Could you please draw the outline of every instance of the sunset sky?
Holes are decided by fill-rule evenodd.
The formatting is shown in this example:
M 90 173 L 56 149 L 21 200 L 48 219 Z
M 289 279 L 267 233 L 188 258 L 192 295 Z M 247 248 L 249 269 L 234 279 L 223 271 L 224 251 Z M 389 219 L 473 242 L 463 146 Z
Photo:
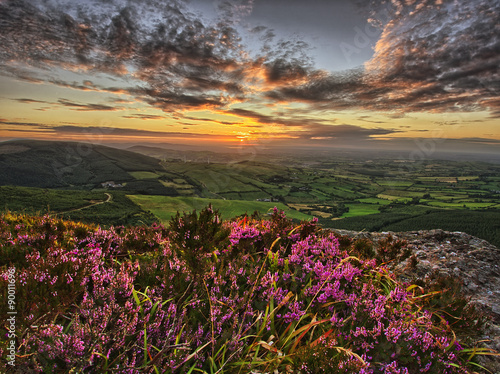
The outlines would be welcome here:
M 24 138 L 78 140 L 99 143 L 172 143 L 226 148 L 258 145 L 262 147 L 374 148 L 397 149 L 416 147 L 427 152 L 445 146 L 461 150 L 500 152 L 500 0 L 364 0 L 350 1 L 306 0 L 240 0 L 236 1 L 102 0 L 0 0 L 0 140 Z

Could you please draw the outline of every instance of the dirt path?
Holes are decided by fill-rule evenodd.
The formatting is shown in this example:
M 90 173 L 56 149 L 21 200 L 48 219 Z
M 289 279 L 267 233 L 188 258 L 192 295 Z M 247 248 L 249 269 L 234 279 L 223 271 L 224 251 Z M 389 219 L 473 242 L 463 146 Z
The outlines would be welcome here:
M 103 201 L 95 202 L 97 203 L 92 203 L 88 205 L 82 207 L 69 210 L 60 212 L 54 213 L 54 215 L 61 214 L 63 214 L 78 211 L 85 209 L 102 204 L 111 202 L 113 197 L 112 196 L 112 195 L 108 193 L 104 193 L 106 196 L 107 194 L 107 199 Z

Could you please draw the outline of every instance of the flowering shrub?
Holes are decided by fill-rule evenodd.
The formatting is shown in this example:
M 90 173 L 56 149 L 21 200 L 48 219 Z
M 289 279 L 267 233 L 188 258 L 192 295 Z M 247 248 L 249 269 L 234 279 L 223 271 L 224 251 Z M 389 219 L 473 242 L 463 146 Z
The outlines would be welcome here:
M 437 319 L 428 299 L 434 296 L 417 294 L 419 287 L 398 283 L 386 269 L 368 256 L 357 256 L 361 247 L 341 245 L 333 234 L 318 227 L 315 220 L 295 225 L 276 209 L 269 220 L 245 218 L 221 223 L 216 211 L 209 207 L 198 214 L 178 214 L 167 228 L 161 226 L 101 229 L 96 227 L 44 217 L 5 214 L 0 217 L 0 285 L 2 300 L 6 300 L 7 269 L 14 265 L 17 270 L 17 346 L 16 369 L 22 372 L 108 372 L 131 373 L 150 372 L 247 373 L 251 372 L 318 373 L 469 373 L 471 350 L 460 345 L 444 315 Z M 7 337 L 1 336 L 0 355 L 5 360 Z M 1 371 L 13 370 L 4 360 L 0 362 Z M 7 303 L 1 303 L 0 311 L 7 316 Z

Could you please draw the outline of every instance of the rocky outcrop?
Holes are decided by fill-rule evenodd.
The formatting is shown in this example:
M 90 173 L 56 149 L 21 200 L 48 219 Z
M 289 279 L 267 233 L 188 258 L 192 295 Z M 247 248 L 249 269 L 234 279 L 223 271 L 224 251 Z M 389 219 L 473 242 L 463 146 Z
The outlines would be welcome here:
M 488 316 L 489 320 L 483 335 L 479 338 L 486 341 L 485 346 L 500 352 L 500 250 L 486 241 L 461 232 L 450 232 L 439 230 L 403 232 L 387 232 L 377 233 L 357 232 L 342 230 L 333 230 L 339 234 L 348 236 L 352 238 L 363 238 L 371 240 L 376 246 L 379 241 L 384 240 L 390 235 L 396 240 L 403 240 L 407 242 L 407 247 L 411 252 L 410 257 L 400 262 L 387 264 L 400 280 L 407 281 L 427 278 L 436 273 L 453 277 L 461 281 L 462 287 L 462 292 L 477 308 Z M 500 373 L 500 357 L 484 357 L 484 364 L 492 373 Z

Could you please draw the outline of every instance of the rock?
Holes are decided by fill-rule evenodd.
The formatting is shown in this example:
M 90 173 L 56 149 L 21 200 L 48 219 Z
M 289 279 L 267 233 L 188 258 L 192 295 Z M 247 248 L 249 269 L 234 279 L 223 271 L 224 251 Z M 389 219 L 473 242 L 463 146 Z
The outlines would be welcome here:
M 462 281 L 462 291 L 465 297 L 470 298 L 470 302 L 489 317 L 484 333 L 478 340 L 486 340 L 485 346 L 500 352 L 500 250 L 486 241 L 461 232 L 449 232 L 437 229 L 428 231 L 371 233 L 342 230 L 332 230 L 338 234 L 356 238 L 363 238 L 371 240 L 374 244 L 390 235 L 396 240 L 407 240 L 407 247 L 417 259 L 417 265 L 413 268 L 408 267 L 408 260 L 398 263 L 390 263 L 390 268 L 400 280 L 407 281 L 414 279 L 426 279 L 434 272 L 444 275 L 451 275 Z M 483 356 L 480 363 L 494 373 L 500 373 L 500 357 L 490 356 Z

